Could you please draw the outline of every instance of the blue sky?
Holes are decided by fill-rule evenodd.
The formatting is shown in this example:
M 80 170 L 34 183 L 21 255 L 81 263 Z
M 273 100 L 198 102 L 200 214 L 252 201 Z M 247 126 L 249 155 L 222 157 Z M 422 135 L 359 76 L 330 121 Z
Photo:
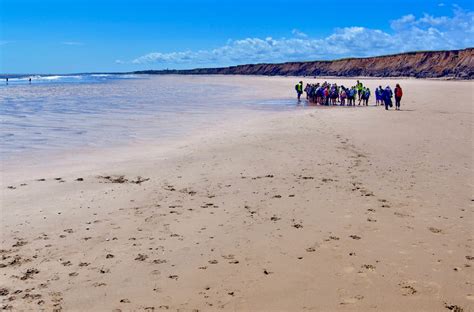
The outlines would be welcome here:
M 0 0 L 0 73 L 65 73 L 95 71 L 124 71 L 148 69 L 208 67 L 263 62 L 279 62 L 301 60 L 330 59 L 354 56 L 358 57 L 420 50 L 465 48 L 474 46 L 474 22 L 473 1 L 461 0 L 452 1 L 408 0 L 384 1 L 367 0 L 347 1 L 246 1 L 213 1 L 94 0 Z

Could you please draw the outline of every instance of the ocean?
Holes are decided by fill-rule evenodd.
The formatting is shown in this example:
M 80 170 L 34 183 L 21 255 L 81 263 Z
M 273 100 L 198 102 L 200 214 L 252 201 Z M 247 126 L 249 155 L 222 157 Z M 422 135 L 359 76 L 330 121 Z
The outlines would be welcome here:
M 267 77 L 217 76 L 189 76 L 169 75 L 163 76 L 104 74 L 83 74 L 79 75 L 60 75 L 32 76 L 32 84 L 28 80 L 29 76 L 10 77 L 7 85 L 4 79 L 0 83 L 0 113 L 1 117 L 0 146 L 0 161 L 19 160 L 24 156 L 41 155 L 91 147 L 113 146 L 143 141 L 156 141 L 177 138 L 205 129 L 209 129 L 228 120 L 253 115 L 294 109 L 298 106 L 293 93 L 293 82 L 289 80 L 285 82 L 279 81 L 279 87 L 275 87 Z

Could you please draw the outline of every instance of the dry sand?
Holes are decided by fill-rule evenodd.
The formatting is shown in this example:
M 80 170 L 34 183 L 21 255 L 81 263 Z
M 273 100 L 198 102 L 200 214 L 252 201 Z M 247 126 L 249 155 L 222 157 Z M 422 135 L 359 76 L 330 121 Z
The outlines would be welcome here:
M 2 168 L 0 298 L 3 309 L 21 310 L 114 311 L 216 311 L 474 311 L 473 192 L 473 159 L 472 132 L 473 82 L 407 80 L 402 83 L 406 94 L 400 112 L 387 112 L 381 107 L 355 108 L 314 108 L 273 114 L 219 129 L 218 134 L 197 136 L 165 149 L 155 146 L 116 151 L 113 157 L 84 157 L 84 162 L 71 162 L 68 167 L 51 165 L 42 169 L 12 172 Z

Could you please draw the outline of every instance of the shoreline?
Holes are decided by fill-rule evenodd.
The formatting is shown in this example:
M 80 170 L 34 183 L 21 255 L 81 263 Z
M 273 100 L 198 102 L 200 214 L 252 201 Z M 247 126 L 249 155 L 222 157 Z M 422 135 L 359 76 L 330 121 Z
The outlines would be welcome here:
M 264 115 L 187 139 L 166 149 L 153 146 L 144 151 L 123 149 L 116 158 L 91 168 L 65 167 L 46 173 L 51 177 L 43 181 L 33 171 L 10 190 L 2 177 L 1 297 L 2 308 L 18 310 L 76 310 L 113 309 L 147 311 L 176 310 L 193 311 L 222 310 L 287 311 L 291 310 L 394 311 L 400 310 L 445 311 L 461 308 L 468 311 L 474 308 L 473 260 L 472 143 L 472 110 L 469 98 L 472 85 L 452 83 L 446 86 L 457 106 L 446 107 L 442 96 L 446 90 L 440 90 L 429 81 L 414 81 L 400 111 L 385 112 L 383 108 L 355 109 L 308 109 Z M 90 164 L 101 158 L 91 155 Z

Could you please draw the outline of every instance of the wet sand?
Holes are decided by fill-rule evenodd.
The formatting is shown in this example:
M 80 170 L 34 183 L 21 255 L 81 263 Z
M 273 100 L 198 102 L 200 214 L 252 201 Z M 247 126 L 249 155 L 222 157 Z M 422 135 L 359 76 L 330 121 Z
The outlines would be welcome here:
M 2 168 L 0 296 L 2 309 L 61 311 L 216 311 L 474 311 L 473 247 L 474 209 L 472 159 L 472 82 L 405 80 L 402 112 L 386 111 L 380 107 L 321 107 L 269 114 L 184 140 L 166 148 L 156 146 L 122 149 L 111 157 L 95 154 L 77 158 L 67 166 L 47 166 L 15 172 Z M 265 78 L 280 85 L 294 80 Z

